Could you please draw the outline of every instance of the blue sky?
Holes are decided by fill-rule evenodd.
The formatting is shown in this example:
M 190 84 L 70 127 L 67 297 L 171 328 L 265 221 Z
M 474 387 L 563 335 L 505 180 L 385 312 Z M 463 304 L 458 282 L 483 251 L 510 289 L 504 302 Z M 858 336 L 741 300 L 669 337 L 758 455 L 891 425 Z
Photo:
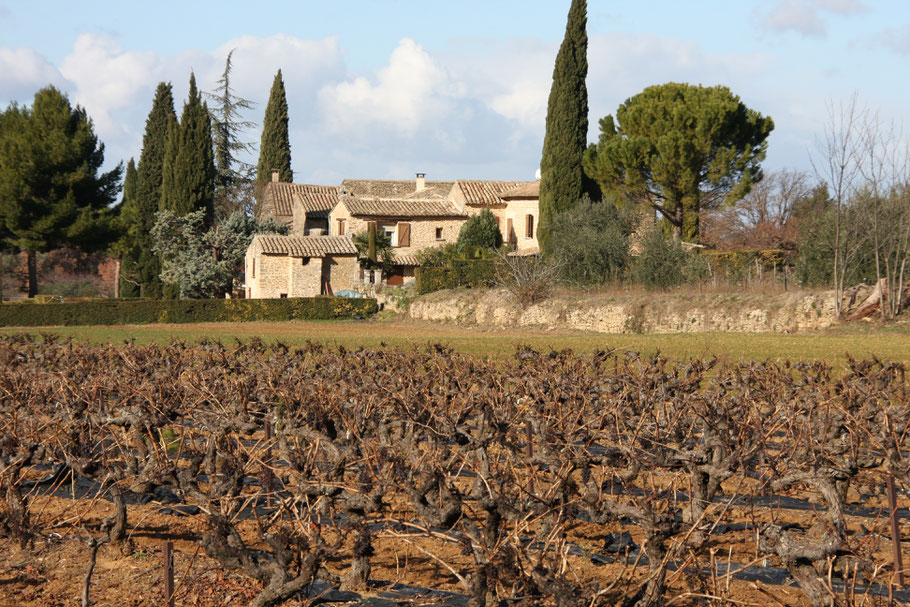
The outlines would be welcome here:
M 260 123 L 275 70 L 282 68 L 289 96 L 293 166 L 296 181 L 333 184 L 346 177 L 409 178 L 419 170 L 432 179 L 476 178 L 531 179 L 539 163 L 547 98 L 556 52 L 564 32 L 569 0 L 461 0 L 360 0 L 273 2 L 253 8 L 248 2 L 166 1 L 155 3 L 38 0 L 30 4 L 0 0 L 0 102 L 29 104 L 36 89 L 53 83 L 91 114 L 111 162 L 138 156 L 144 123 L 157 81 L 173 81 L 179 114 L 191 69 L 202 89 L 213 90 L 228 51 L 235 48 L 235 92 L 259 103 L 246 118 Z M 809 152 L 822 131 L 828 103 L 846 101 L 853 93 L 883 120 L 910 126 L 910 2 L 899 0 L 638 1 L 588 0 L 590 141 L 597 139 L 597 120 L 648 85 L 671 81 L 728 86 L 749 106 L 774 118 L 777 127 L 770 140 L 766 167 L 810 170 Z M 258 143 L 259 133 L 251 130 L 246 139 Z

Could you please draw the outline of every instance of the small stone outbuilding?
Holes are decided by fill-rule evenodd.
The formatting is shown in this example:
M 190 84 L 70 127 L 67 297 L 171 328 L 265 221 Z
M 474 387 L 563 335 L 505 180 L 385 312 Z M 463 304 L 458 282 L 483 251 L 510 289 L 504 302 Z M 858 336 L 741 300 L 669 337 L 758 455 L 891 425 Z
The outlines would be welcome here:
M 357 258 L 357 250 L 349 237 L 312 236 L 286 236 L 270 234 L 255 236 L 247 251 L 245 260 L 246 298 L 312 297 L 319 295 L 333 295 L 335 291 L 349 289 L 358 282 L 360 270 Z

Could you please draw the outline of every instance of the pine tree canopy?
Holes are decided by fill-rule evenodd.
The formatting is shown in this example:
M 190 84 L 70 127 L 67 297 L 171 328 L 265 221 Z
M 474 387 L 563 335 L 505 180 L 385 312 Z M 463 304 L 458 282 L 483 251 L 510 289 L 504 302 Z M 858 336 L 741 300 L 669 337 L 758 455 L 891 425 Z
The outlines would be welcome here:
M 106 245 L 84 232 L 91 222 L 101 217 L 120 191 L 120 180 L 123 170 L 122 164 L 109 172 L 98 174 L 104 160 L 104 146 L 95 135 L 92 123 L 82 107 L 71 107 L 67 97 L 53 86 L 37 91 L 31 108 L 10 107 L 6 112 L 0 137 L 0 217 L 11 244 L 17 248 L 29 251 L 43 251 L 69 243 L 91 249 Z
M 271 171 L 276 168 L 279 172 L 279 180 L 285 182 L 293 182 L 293 173 L 291 169 L 291 154 L 288 130 L 289 118 L 288 113 L 288 105 L 281 70 L 279 70 L 274 79 L 264 117 L 259 159 L 257 166 L 257 183 L 263 184 L 271 180 Z
M 588 67 L 587 58 L 587 14 L 586 0 L 573 0 L 568 15 L 566 33 L 556 59 L 548 104 L 545 135 L 541 160 L 540 213 L 538 228 L 538 238 L 542 251 L 547 254 L 549 246 L 549 230 L 556 212 L 572 207 L 581 198 L 585 190 L 585 178 L 582 161 L 587 141 L 588 119 L 588 100 L 586 81 Z
M 107 207 L 113 203 L 120 188 L 122 164 L 107 173 L 98 173 L 104 161 L 104 146 L 94 133 L 93 126 L 84 109 L 78 106 L 73 108 L 65 95 L 53 86 L 38 91 L 30 108 L 11 106 L 4 112 L 0 121 L 0 223 L 7 245 L 33 253 L 69 244 L 88 250 L 106 247 L 113 237 Z M 37 293 L 36 276 L 30 276 L 29 294 Z
M 598 143 L 590 146 L 585 155 L 585 172 L 596 180 L 604 191 L 614 193 L 617 198 L 651 205 L 673 226 L 677 237 L 689 242 L 699 242 L 699 216 L 702 209 L 711 206 L 733 204 L 747 194 L 752 184 L 763 178 L 760 163 L 765 157 L 768 137 L 774 126 L 772 119 L 746 107 L 726 86 L 706 87 L 675 83 L 649 87 L 619 106 L 615 120 L 609 115 L 600 121 L 601 134 Z

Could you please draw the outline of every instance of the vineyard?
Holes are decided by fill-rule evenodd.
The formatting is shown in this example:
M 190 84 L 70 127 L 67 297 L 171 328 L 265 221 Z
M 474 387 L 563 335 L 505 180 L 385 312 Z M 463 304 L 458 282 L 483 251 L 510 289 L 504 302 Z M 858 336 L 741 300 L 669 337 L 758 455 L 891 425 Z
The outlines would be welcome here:
M 820 363 L 720 363 L 715 360 L 674 361 L 630 352 L 600 351 L 587 355 L 521 348 L 506 362 L 461 356 L 441 346 L 408 351 L 242 343 L 230 347 L 216 343 L 105 347 L 59 340 L 13 336 L 0 339 L 0 605 L 110 604 L 127 605 L 426 605 L 591 607 L 613 605 L 886 605 L 910 601 L 910 591 L 902 587 L 892 540 L 898 517 L 910 517 L 910 396 L 903 366 L 879 360 L 852 361 L 842 373 Z M 174 586 L 161 582 L 161 551 L 167 541 L 174 545 Z M 124 579 L 123 564 L 129 562 L 134 577 Z

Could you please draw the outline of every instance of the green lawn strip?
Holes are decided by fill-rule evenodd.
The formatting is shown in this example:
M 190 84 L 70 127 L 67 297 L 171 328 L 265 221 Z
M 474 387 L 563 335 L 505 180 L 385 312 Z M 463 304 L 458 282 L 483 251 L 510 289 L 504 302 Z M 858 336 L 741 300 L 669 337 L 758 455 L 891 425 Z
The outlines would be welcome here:
M 910 364 L 910 335 L 907 330 L 854 333 L 835 332 L 798 334 L 740 333 L 707 333 L 616 335 L 550 332 L 521 329 L 496 331 L 445 325 L 387 322 L 349 321 L 312 322 L 295 321 L 289 322 L 213 323 L 174 325 L 149 325 L 93 327 L 1 328 L 0 334 L 27 333 L 33 334 L 50 333 L 103 344 L 119 344 L 132 339 L 138 344 L 155 343 L 163 345 L 175 340 L 197 341 L 210 339 L 228 343 L 260 337 L 264 341 L 299 345 L 309 340 L 348 347 L 377 347 L 383 344 L 399 348 L 422 347 L 431 343 L 440 343 L 466 354 L 499 358 L 511 356 L 520 343 L 542 351 L 569 349 L 579 352 L 590 352 L 596 349 L 634 350 L 649 353 L 659 350 L 673 359 L 704 358 L 716 355 L 727 360 L 826 360 L 839 368 L 845 365 L 847 351 L 856 358 L 865 358 L 873 355 Z

